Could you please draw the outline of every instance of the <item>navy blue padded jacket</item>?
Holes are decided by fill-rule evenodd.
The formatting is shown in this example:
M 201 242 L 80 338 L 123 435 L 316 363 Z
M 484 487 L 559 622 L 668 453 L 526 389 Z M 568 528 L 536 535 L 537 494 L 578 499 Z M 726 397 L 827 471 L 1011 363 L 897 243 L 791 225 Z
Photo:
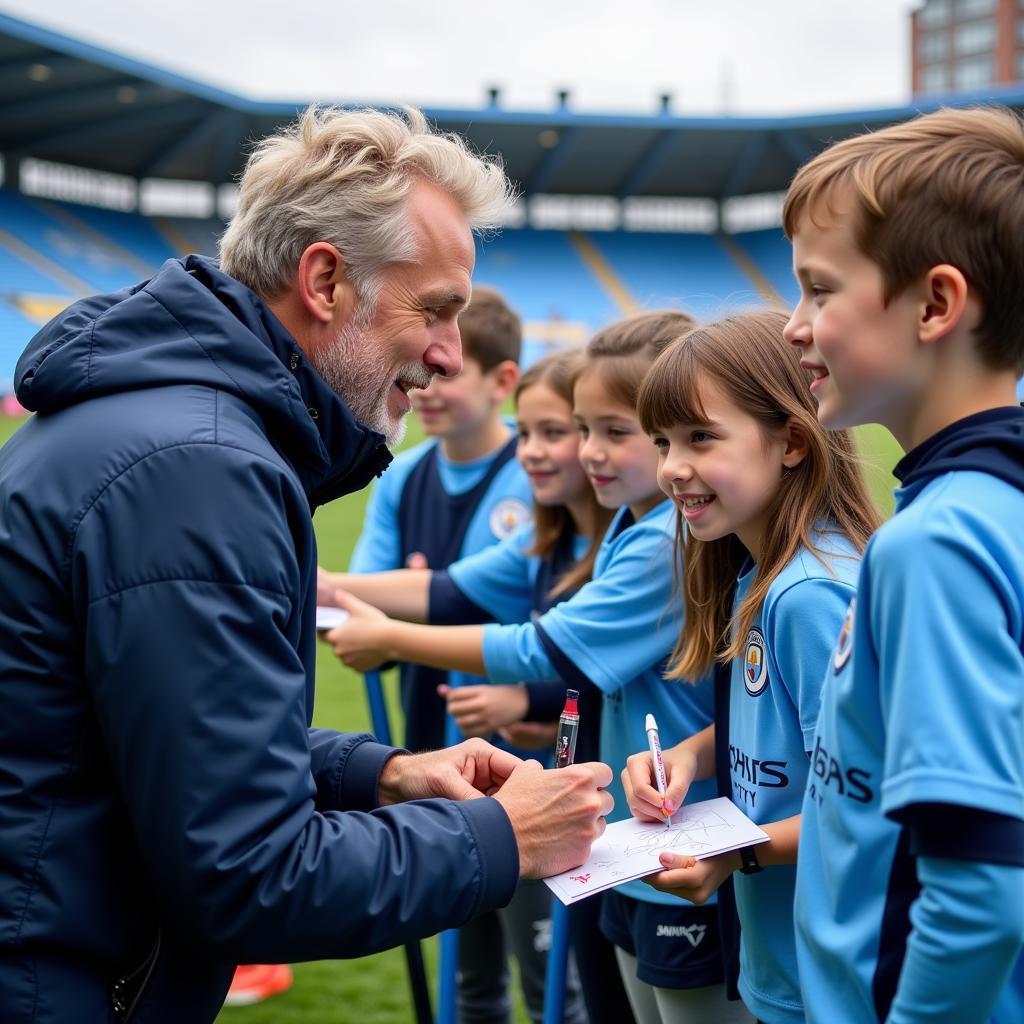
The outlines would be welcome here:
M 0 1021 L 204 1021 L 216 1016 L 236 963 L 359 956 L 452 926 L 509 901 L 518 879 L 518 857 L 509 820 L 496 800 L 427 801 L 376 809 L 379 771 L 394 751 L 369 737 L 313 728 L 316 548 L 311 516 L 317 504 L 365 485 L 391 459 L 380 436 L 358 424 L 263 302 L 206 258 L 169 261 L 152 280 L 126 291 L 78 301 L 33 338 L 17 367 L 17 395 L 35 414 L 0 451 Z

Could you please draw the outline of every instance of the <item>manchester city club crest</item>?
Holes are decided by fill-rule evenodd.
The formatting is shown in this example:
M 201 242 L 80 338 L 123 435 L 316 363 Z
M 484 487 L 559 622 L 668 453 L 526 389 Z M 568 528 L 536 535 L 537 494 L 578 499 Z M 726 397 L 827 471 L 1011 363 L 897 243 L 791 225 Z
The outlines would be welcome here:
M 495 505 L 490 514 L 489 523 L 492 532 L 499 540 L 503 540 L 512 534 L 521 525 L 527 522 L 531 517 L 530 509 L 524 502 L 516 498 L 504 498 Z
M 752 628 L 747 635 L 743 664 L 745 689 L 752 696 L 760 696 L 766 688 L 769 680 L 767 670 L 765 641 L 760 629 Z
M 852 652 L 856 598 L 852 598 L 847 610 L 834 653 L 833 660 L 834 673 L 839 673 L 846 665 Z

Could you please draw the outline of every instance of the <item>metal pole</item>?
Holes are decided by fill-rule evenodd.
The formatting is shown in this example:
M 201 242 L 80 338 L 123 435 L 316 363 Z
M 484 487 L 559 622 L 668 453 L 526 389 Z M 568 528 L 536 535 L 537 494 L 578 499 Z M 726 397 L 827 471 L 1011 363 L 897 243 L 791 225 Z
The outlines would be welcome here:
M 429 991 L 420 943 L 414 939 L 404 944 L 410 988 L 417 1024 L 434 1024 Z M 379 671 L 370 671 L 365 674 L 365 687 L 373 731 L 378 741 L 386 745 L 392 745 L 390 726 Z
M 441 933 L 440 940 L 438 1010 L 437 1024 L 455 1024 L 457 1004 L 457 978 L 459 954 L 459 929 L 450 929 Z M 454 721 L 450 716 L 446 716 L 445 733 L 445 746 L 451 746 L 461 742 L 462 737 Z
M 567 965 L 569 950 L 569 908 L 553 895 L 551 902 L 552 931 L 547 963 L 543 1012 L 543 1024 L 562 1024 L 564 1017 L 565 993 Z

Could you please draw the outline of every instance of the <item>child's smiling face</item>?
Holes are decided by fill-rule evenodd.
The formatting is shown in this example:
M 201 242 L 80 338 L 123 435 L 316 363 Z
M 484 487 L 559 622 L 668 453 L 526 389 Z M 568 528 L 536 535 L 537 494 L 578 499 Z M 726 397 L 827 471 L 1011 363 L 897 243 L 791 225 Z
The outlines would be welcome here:
M 673 425 L 652 435 L 659 452 L 659 478 L 663 491 L 675 501 L 693 536 L 705 542 L 735 534 L 756 559 L 760 556 L 761 543 L 781 481 L 784 466 L 796 464 L 801 458 L 788 450 L 788 430 L 783 426 L 768 434 L 759 422 L 730 399 L 721 388 L 706 380 L 700 382 L 700 400 L 706 422 Z
M 581 436 L 579 458 L 594 488 L 599 503 L 606 508 L 630 507 L 635 517 L 639 518 L 663 500 L 657 477 L 658 452 L 642 429 L 634 409 L 609 392 L 596 368 L 591 366 L 581 374 L 574 387 L 574 414 Z
M 784 332 L 786 339 L 801 349 L 801 364 L 816 376 L 810 387 L 817 402 L 819 421 L 830 429 L 841 429 L 864 423 L 880 423 L 895 431 L 910 412 L 908 408 L 923 381 L 917 334 L 921 301 L 913 285 L 886 303 L 882 270 L 855 244 L 853 202 L 837 197 L 834 210 L 817 212 L 818 224 L 806 213 L 793 237 L 794 270 L 801 287 L 801 298 Z

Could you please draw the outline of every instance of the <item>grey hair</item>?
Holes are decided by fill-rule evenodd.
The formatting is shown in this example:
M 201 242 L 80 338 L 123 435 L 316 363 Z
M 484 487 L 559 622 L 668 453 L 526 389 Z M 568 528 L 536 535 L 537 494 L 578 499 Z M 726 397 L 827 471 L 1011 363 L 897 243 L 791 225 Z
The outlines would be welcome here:
M 272 299 L 289 287 L 303 251 L 317 240 L 333 243 L 345 259 L 351 280 L 362 299 L 374 303 L 379 273 L 387 264 L 415 257 L 414 241 L 405 209 L 414 180 L 425 179 L 448 193 L 463 210 L 472 228 L 481 230 L 497 226 L 515 194 L 498 160 L 475 155 L 458 135 L 433 131 L 421 111 L 406 107 L 403 114 L 309 106 L 298 121 L 257 144 L 241 177 L 238 210 L 220 240 L 221 268 L 262 297 Z

